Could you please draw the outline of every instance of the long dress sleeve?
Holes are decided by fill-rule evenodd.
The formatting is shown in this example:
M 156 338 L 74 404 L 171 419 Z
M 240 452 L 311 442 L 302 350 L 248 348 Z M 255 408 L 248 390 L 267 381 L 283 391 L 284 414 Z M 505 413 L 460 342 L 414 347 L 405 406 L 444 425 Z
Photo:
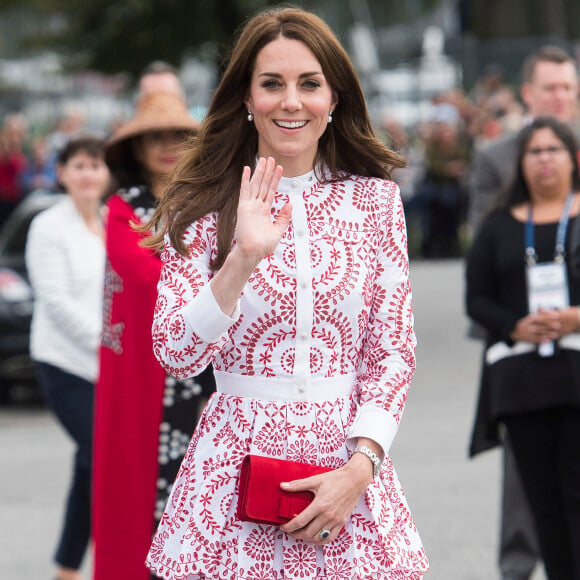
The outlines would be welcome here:
M 212 232 L 215 232 L 215 214 L 196 222 L 187 232 L 188 256 L 182 256 L 167 242 L 162 257 L 163 265 L 158 287 L 158 296 L 153 327 L 154 352 L 169 374 L 178 378 L 185 378 L 197 375 L 207 367 L 214 355 L 227 341 L 229 329 L 239 316 L 239 306 L 231 317 L 224 314 L 215 300 L 209 284 L 211 277 L 210 262 L 212 255 Z
M 360 413 L 350 434 L 351 438 L 365 436 L 377 441 L 387 453 L 395 437 L 404 409 L 409 386 L 415 370 L 415 355 L 416 339 L 413 327 L 412 298 L 409 274 L 406 230 L 403 207 L 398 188 L 390 182 L 384 182 L 380 222 L 381 226 L 378 250 L 377 271 L 372 294 L 373 300 L 363 342 L 361 363 L 357 376 L 357 387 L 360 394 Z

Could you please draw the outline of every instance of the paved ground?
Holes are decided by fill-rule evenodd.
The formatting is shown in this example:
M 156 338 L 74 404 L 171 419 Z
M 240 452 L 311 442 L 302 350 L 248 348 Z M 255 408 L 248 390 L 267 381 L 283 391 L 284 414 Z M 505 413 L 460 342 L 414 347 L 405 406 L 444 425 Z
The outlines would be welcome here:
M 463 315 L 463 292 L 462 265 L 459 261 L 441 262 L 417 262 L 412 263 L 412 276 L 418 345 L 418 368 L 405 415 L 392 451 L 392 455 L 431 562 L 428 580 L 493 580 L 498 578 L 496 562 L 500 474 L 499 453 L 493 450 L 469 462 L 466 453 L 475 399 L 481 345 L 465 338 L 466 321 Z M 72 453 L 70 443 L 53 419 L 41 408 L 22 406 L 0 409 L 0 576 L 9 580 L 51 580 L 51 557 L 59 527 Z M 546 580 L 540 569 L 533 580 Z M 89 578 L 90 558 L 84 567 Z

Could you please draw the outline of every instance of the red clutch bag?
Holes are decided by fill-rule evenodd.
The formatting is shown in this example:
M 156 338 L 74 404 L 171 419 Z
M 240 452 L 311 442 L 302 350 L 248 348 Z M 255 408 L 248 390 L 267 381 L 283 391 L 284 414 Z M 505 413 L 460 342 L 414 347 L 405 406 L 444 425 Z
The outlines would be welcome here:
M 331 468 L 254 455 L 247 455 L 243 461 L 240 473 L 239 490 L 237 509 L 237 516 L 239 520 L 272 525 L 280 525 L 285 523 L 305 509 L 313 501 L 314 494 L 309 491 L 288 492 L 280 488 L 280 482 L 301 479 L 326 472 L 331 471 Z

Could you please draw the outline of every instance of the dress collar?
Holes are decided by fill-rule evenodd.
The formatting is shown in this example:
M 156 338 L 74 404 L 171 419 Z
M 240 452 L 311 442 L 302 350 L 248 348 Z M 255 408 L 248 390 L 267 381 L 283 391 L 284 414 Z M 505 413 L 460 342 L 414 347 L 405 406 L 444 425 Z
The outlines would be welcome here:
M 303 192 L 303 191 L 311 188 L 317 181 L 317 179 L 314 170 L 312 170 L 307 173 L 299 176 L 289 177 L 281 177 L 278 187 L 278 191 L 296 191 Z

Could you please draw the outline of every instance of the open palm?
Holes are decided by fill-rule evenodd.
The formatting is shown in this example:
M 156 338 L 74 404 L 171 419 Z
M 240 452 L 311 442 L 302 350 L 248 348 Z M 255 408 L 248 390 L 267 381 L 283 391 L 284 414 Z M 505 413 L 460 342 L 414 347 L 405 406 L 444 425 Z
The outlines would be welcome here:
M 253 176 L 249 167 L 245 167 L 243 171 L 237 215 L 236 234 L 236 241 L 239 251 L 245 256 L 252 257 L 259 261 L 274 251 L 290 222 L 292 209 L 289 203 L 285 204 L 273 221 L 271 212 L 274 198 L 283 170 L 280 165 L 275 166 L 275 160 L 270 157 L 268 159 L 260 158 Z

